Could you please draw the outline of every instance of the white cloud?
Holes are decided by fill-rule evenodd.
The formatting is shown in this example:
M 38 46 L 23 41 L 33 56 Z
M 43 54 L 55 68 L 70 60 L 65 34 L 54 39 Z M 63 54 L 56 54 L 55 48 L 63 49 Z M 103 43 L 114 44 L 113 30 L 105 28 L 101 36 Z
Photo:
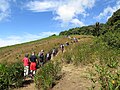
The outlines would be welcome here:
M 77 27 L 77 25 L 84 26 L 85 24 L 77 19 L 74 19 L 70 22 L 76 25 Z
M 28 33 L 25 33 L 21 36 L 14 36 L 16 35 L 9 36 L 6 38 L 0 38 L 0 47 L 11 45 L 18 44 L 31 41 L 40 39 L 46 37 L 47 37 L 54 34 L 58 35 L 58 32 L 52 32 L 48 31 L 50 32 L 43 32 L 37 35 L 32 34 Z
M 0 21 L 1 21 L 9 17 L 10 13 L 10 9 L 9 0 L 0 0 Z
M 15 35 L 14 38 L 8 37 L 5 39 L 0 39 L 0 47 L 11 45 L 17 44 L 20 43 L 20 40 L 15 38 Z
M 40 12 L 49 11 L 55 7 L 56 7 L 56 4 L 52 3 L 54 2 L 48 1 L 50 2 L 44 1 L 46 2 L 35 1 L 31 1 L 25 6 L 27 6 L 29 10 L 31 10 L 35 12 Z
M 32 10 L 34 12 L 42 12 L 51 11 L 53 12 L 55 16 L 54 15 L 54 20 L 59 20 L 59 21 L 63 23 L 61 24 L 67 23 L 68 23 L 68 24 L 72 22 L 73 23 L 76 25 L 75 19 L 76 20 L 78 21 L 76 22 L 80 22 L 76 24 L 79 26 L 85 25 L 81 23 L 84 23 L 80 21 L 78 17 L 78 15 L 83 15 L 85 17 L 89 15 L 86 11 L 86 9 L 89 9 L 93 7 L 95 3 L 95 0 L 57 0 L 59 1 L 55 0 L 46 0 L 40 1 L 36 0 L 38 1 L 31 1 L 28 3 L 27 3 L 26 7 L 27 5 L 28 10 Z
M 106 18 L 107 19 L 112 16 L 112 14 L 120 8 L 120 0 L 117 0 L 116 5 L 112 7 L 109 6 L 103 10 L 104 11 L 100 13 L 96 18 L 99 19 Z

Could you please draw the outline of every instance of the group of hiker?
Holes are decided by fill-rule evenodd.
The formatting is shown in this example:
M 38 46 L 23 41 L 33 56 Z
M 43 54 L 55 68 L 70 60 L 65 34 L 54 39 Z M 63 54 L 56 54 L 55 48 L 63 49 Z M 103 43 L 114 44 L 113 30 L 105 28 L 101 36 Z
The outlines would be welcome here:
M 25 77 L 29 75 L 32 79 L 33 78 L 36 72 L 37 68 L 41 67 L 42 66 L 48 61 L 52 58 L 50 57 L 53 56 L 54 57 L 58 52 L 58 48 L 53 48 L 52 50 L 45 54 L 44 55 L 44 50 L 41 50 L 36 57 L 36 53 L 34 52 L 32 52 L 29 58 L 29 54 L 25 54 L 25 56 L 22 61 L 23 61 L 24 65 L 24 77 L 27 78 Z M 64 49 L 64 44 L 61 44 L 60 47 L 60 48 L 63 53 Z
M 25 77 L 29 75 L 32 79 L 33 78 L 36 72 L 37 68 L 41 67 L 42 66 L 48 61 L 52 58 L 50 57 L 53 56 L 54 57 L 58 52 L 58 48 L 53 48 L 52 50 L 47 53 L 46 54 L 45 56 L 44 50 L 41 50 L 36 57 L 36 53 L 34 52 L 32 52 L 29 58 L 29 54 L 25 54 L 25 57 L 23 58 L 24 68 L 24 77 L 27 78 Z M 69 42 L 64 43 L 66 44 L 60 44 L 60 47 L 59 47 L 62 53 L 64 52 L 64 46 L 69 46 Z M 73 42 L 78 42 L 77 38 L 73 38 Z

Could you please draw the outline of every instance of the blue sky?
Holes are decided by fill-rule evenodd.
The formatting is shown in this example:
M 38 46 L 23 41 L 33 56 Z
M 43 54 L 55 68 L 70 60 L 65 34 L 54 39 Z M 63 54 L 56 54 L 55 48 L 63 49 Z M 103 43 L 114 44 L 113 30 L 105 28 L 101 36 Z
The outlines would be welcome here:
M 71 28 L 77 27 L 81 27 L 87 25 L 95 24 L 95 22 L 98 22 L 105 23 L 107 20 L 113 13 L 114 12 L 120 8 L 120 0 L 0 0 L 0 47 L 26 42 L 39 39 L 50 36 L 50 35 L 55 34 L 59 34 L 59 32 L 70 29 Z

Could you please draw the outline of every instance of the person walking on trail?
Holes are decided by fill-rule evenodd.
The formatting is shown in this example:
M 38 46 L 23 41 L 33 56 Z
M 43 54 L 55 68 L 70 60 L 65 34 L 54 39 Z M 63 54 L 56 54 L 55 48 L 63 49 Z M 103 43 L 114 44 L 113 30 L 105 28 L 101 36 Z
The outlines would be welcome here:
M 46 54 L 45 58 L 46 56 L 46 61 L 49 61 L 51 58 L 51 52 L 50 51 Z
M 23 61 L 24 65 L 24 77 L 26 77 L 29 73 L 29 60 L 28 56 L 30 55 L 26 54 L 25 55 L 25 56 L 22 61 Z
M 53 57 L 56 55 L 56 49 L 54 47 L 52 51 Z
M 35 56 L 35 52 L 32 52 L 32 55 L 30 57 L 30 63 L 31 61 L 30 67 L 31 77 L 32 79 L 35 74 L 36 72 L 37 67 L 36 69 L 37 65 L 37 57 Z
M 79 41 L 78 40 L 78 39 L 74 37 L 73 39 L 74 43 Z
M 64 48 L 64 44 L 61 44 L 60 47 L 63 54 Z
M 44 62 L 44 50 L 41 50 L 41 52 L 39 52 L 38 57 L 39 57 L 38 61 L 38 65 L 43 66 Z
M 69 46 L 69 42 L 66 42 L 66 46 Z

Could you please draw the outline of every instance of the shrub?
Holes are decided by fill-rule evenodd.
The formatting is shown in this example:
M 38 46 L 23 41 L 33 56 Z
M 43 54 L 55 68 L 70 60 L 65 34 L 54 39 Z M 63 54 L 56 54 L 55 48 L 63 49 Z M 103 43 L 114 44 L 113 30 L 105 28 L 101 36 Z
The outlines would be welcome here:
M 17 62 L 13 64 L 8 64 L 6 63 L 0 64 L 0 90 L 6 90 L 7 88 L 7 90 L 13 86 L 16 87 L 18 87 L 22 85 L 23 77 L 23 67 L 22 63 L 18 62 Z
M 99 39 L 98 38 L 96 42 L 95 40 L 94 46 L 91 48 L 94 48 L 95 52 L 97 57 L 100 62 L 100 64 L 105 64 L 110 67 L 112 68 L 117 66 L 119 61 L 119 56 L 120 50 L 116 48 L 112 48 L 106 44 L 106 43 Z
M 93 58 L 92 60 L 92 52 L 93 54 L 92 47 L 91 49 L 89 44 L 81 44 L 77 45 L 74 49 L 73 54 L 74 52 L 74 58 L 73 56 L 74 62 L 75 65 L 79 65 L 80 63 L 85 64 L 90 63 L 88 62 L 92 62 Z
M 102 40 L 97 38 L 97 40 L 95 40 L 95 42 L 91 48 L 94 48 L 94 52 L 97 58 L 96 61 L 100 61 L 96 63 L 98 64 L 96 65 L 95 66 L 95 70 L 97 71 L 93 72 L 94 74 L 94 76 L 92 76 L 91 80 L 96 86 L 96 82 L 99 82 L 100 88 L 100 90 L 120 90 L 120 77 L 119 62 L 119 56 L 120 50 L 116 48 L 111 48 L 107 43 L 102 41 Z M 96 87 L 92 87 L 92 90 L 95 88 Z
M 46 90 L 52 88 L 52 86 L 55 82 L 58 77 L 58 74 L 60 70 L 61 70 L 60 65 L 58 62 L 52 63 L 54 62 L 50 62 L 46 63 L 43 67 L 40 68 L 35 76 L 35 83 L 37 88 L 40 89 Z
M 109 32 L 105 34 L 105 35 L 101 37 L 104 42 L 105 42 L 110 46 L 114 48 L 120 48 L 120 36 L 119 38 L 120 34 L 120 33 L 116 31 L 117 32 Z
M 93 52 L 95 51 L 93 49 L 95 48 L 91 48 L 92 43 L 91 45 L 88 43 L 84 44 L 80 43 L 77 43 L 73 45 L 67 49 L 63 56 L 64 59 L 65 57 L 65 61 L 70 62 L 72 62 L 76 65 L 82 64 L 86 64 L 94 61 L 92 58 L 92 53 L 95 54 Z
M 120 90 L 120 70 L 118 69 L 112 69 L 109 67 L 105 65 L 95 65 L 96 73 L 95 75 L 98 75 L 96 77 L 98 78 L 94 78 L 92 77 L 91 79 L 94 84 L 97 82 L 100 84 L 100 90 Z

